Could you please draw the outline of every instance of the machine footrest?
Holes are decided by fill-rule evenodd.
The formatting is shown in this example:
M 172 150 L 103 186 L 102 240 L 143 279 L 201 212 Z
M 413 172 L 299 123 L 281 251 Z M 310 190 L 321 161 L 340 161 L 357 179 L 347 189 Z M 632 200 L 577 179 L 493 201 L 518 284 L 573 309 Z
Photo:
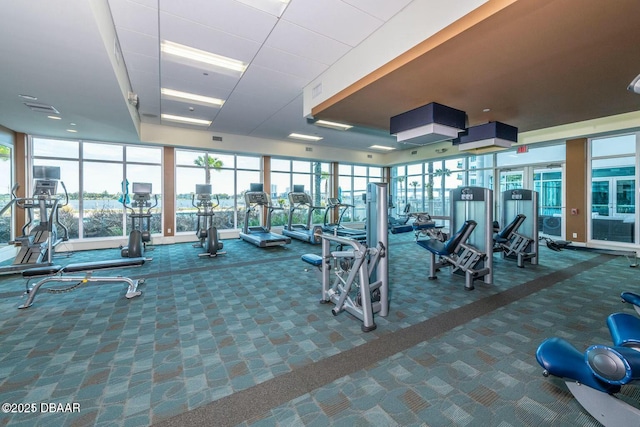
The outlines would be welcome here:
M 302 260 L 307 263 L 318 267 L 322 265 L 323 260 L 322 256 L 321 256 L 314 254 L 305 254 L 301 256 Z

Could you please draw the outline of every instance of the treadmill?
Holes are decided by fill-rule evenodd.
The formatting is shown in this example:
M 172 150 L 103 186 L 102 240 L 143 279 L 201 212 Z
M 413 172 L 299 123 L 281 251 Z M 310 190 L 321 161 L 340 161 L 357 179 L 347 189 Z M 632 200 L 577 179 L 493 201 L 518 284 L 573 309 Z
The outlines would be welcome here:
M 239 234 L 240 238 L 261 248 L 268 247 L 285 245 L 291 243 L 291 238 L 283 235 L 273 233 L 270 231 L 271 225 L 271 214 L 275 207 L 271 205 L 269 196 L 262 189 L 262 184 L 251 184 L 250 191 L 245 193 L 246 212 L 242 230 Z M 267 214 L 265 222 L 266 226 L 249 226 L 249 219 L 251 215 L 258 207 L 263 208 L 267 208 Z
M 312 225 L 313 219 L 313 212 L 322 207 L 313 206 L 311 196 L 304 192 L 304 185 L 294 185 L 294 191 L 288 193 L 288 197 L 290 204 L 288 222 L 282 231 L 283 235 L 313 244 L 320 244 L 322 239 L 319 234 L 323 231 L 321 225 Z M 306 224 L 293 224 L 293 218 L 294 212 L 305 208 L 306 207 L 308 211 L 307 215 Z
M 355 206 L 348 204 L 344 204 L 337 198 L 328 198 L 324 216 L 324 224 L 322 227 L 323 232 L 360 241 L 366 241 L 366 230 L 359 230 L 345 227 L 340 224 L 343 216 L 348 209 Z M 329 212 L 336 209 L 340 210 L 339 211 L 338 219 L 336 223 L 329 223 L 328 220 Z

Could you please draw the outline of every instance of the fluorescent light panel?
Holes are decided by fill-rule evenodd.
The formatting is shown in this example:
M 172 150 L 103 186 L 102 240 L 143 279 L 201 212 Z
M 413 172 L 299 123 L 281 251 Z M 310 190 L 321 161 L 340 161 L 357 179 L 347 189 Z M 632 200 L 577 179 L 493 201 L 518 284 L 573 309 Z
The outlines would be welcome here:
M 208 65 L 238 72 L 241 74 L 245 71 L 248 65 L 244 62 L 187 46 L 165 40 L 161 44 L 161 51 L 166 54 Z
M 161 114 L 161 119 L 171 121 L 177 122 L 197 125 L 204 126 L 210 126 L 212 122 L 208 120 L 192 118 L 189 117 L 179 116 L 168 114 Z
M 393 147 L 377 145 L 373 145 L 368 148 L 375 149 L 384 150 L 388 151 L 395 150 L 395 148 Z
M 323 120 L 318 120 L 314 123 L 319 126 L 320 126 L 344 131 L 349 129 L 353 127 L 353 126 L 341 123 Z
M 191 101 L 197 104 L 206 105 L 211 105 L 215 106 L 220 107 L 224 104 L 225 100 L 220 99 L 201 95 L 184 92 L 166 88 L 161 88 L 161 93 L 164 97 L 181 101 Z
M 323 137 L 302 134 L 296 133 L 292 133 L 287 137 L 291 138 L 303 140 L 308 141 L 318 141 L 323 139 Z

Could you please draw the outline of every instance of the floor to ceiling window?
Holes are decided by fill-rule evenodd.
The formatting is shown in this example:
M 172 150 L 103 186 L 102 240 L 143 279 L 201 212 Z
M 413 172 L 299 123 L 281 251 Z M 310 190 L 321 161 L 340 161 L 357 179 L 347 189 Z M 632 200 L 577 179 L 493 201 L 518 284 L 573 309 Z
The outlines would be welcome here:
M 315 206 L 324 206 L 329 188 L 330 164 L 319 162 L 271 158 L 271 194 L 272 202 L 283 209 L 274 211 L 272 215 L 272 225 L 279 226 L 286 224 L 288 220 L 289 207 L 288 193 L 293 191 L 294 187 L 303 187 L 304 191 L 311 196 Z M 318 209 L 313 212 L 313 223 L 321 223 L 324 216 L 324 210 Z M 306 217 L 302 218 L 303 212 L 294 212 L 293 223 L 306 223 Z
M 77 239 L 101 237 L 123 237 L 130 231 L 131 226 L 121 201 L 126 200 L 124 193 L 131 192 L 133 182 L 152 183 L 153 194 L 158 196 L 158 205 L 151 212 L 151 234 L 161 233 L 161 208 L 160 197 L 162 193 L 161 148 L 126 146 L 128 145 L 67 140 L 58 140 L 34 137 L 32 141 L 33 166 L 59 166 L 64 187 L 58 189 L 59 196 L 63 198 L 65 189 L 70 202 L 60 208 L 60 221 L 68 230 L 70 239 Z M 153 195 L 151 201 L 155 203 Z
M 261 183 L 261 162 L 259 157 L 190 150 L 176 150 L 176 232 L 194 232 L 197 224 L 196 213 L 197 209 L 192 203 L 196 184 L 211 184 L 214 203 L 220 203 L 215 209 L 214 224 L 219 230 L 239 228 L 244 220 L 245 209 L 244 193 L 249 190 L 251 183 Z
M 0 209 L 2 209 L 10 203 L 12 198 L 11 189 L 13 185 L 12 176 L 12 151 L 11 146 L 0 144 Z M 0 246 L 6 245 L 12 238 L 11 229 L 12 207 L 9 207 L 0 217 Z
M 636 243 L 636 232 L 635 228 L 636 218 L 636 172 L 636 134 L 625 135 L 602 138 L 592 139 L 590 144 L 591 152 L 591 239 L 596 240 L 631 243 Z
M 346 211 L 342 217 L 342 222 L 359 222 L 364 220 L 366 215 L 366 204 L 365 197 L 368 182 L 382 182 L 382 168 L 347 164 L 339 164 L 338 197 L 342 203 L 352 205 Z

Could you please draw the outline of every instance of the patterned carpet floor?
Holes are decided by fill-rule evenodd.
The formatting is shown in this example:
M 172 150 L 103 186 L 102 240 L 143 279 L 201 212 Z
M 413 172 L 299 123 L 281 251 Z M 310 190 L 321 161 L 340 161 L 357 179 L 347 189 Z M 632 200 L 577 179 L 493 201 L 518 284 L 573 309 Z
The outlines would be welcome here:
M 572 397 L 560 379 L 543 377 L 534 356 L 538 344 L 549 336 L 561 336 L 582 350 L 591 344 L 611 342 L 605 319 L 613 311 L 634 311 L 619 301 L 620 291 L 640 291 L 636 272 L 624 257 L 572 250 L 553 252 L 541 246 L 540 263 L 522 268 L 494 254 L 494 284 L 476 283 L 474 291 L 464 291 L 464 278 L 441 271 L 438 280 L 427 280 L 429 265 L 427 252 L 416 245 L 410 232 L 389 237 L 390 311 L 386 318 L 376 316 L 377 330 L 363 334 L 358 320 L 348 314 L 331 315 L 331 305 L 319 304 L 321 286 L 315 270 L 300 260 L 302 253 L 320 253 L 320 247 L 294 241 L 288 246 L 262 249 L 239 240 L 224 240 L 226 254 L 215 258 L 199 258 L 191 244 L 159 245 L 146 254 L 154 259 L 141 267 L 95 272 L 95 276 L 125 276 L 143 280 L 141 297 L 125 299 L 125 284 L 87 283 L 68 293 L 39 293 L 32 307 L 20 311 L 26 281 L 18 275 L 0 277 L 0 401 L 14 403 L 80 404 L 77 412 L 0 413 L 0 425 L 31 426 L 138 426 L 142 425 L 343 426 L 476 426 L 599 426 Z M 57 260 L 62 264 L 119 258 L 118 249 L 78 252 L 70 258 Z M 622 393 L 635 403 L 640 400 L 637 386 L 625 386 Z

